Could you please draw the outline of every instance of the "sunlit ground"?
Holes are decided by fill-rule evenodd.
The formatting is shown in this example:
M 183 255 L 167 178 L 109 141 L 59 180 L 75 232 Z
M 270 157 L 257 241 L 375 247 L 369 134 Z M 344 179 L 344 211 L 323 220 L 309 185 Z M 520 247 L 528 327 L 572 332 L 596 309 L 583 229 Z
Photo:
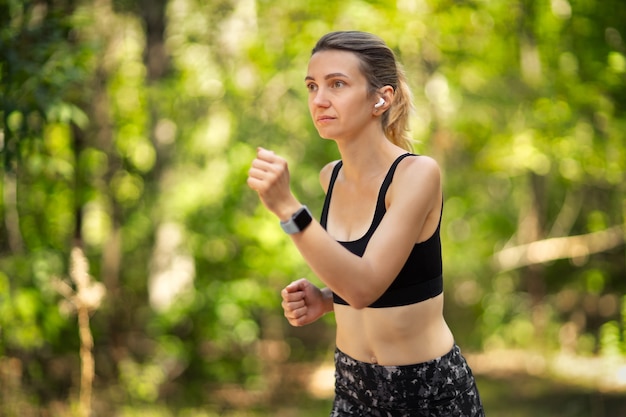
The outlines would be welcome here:
M 501 350 L 487 353 L 464 353 L 475 374 L 487 417 L 626 417 L 626 357 L 616 356 L 606 358 L 594 357 L 576 357 L 557 353 L 550 357 L 529 351 Z M 180 401 L 177 407 L 158 401 L 154 403 L 136 402 L 123 406 L 125 400 L 107 390 L 95 389 L 92 417 L 133 417 L 137 416 L 164 417 L 301 417 L 328 416 L 333 396 L 333 365 L 328 357 L 324 362 L 317 364 L 283 362 L 267 366 L 270 370 L 267 382 L 257 390 L 246 390 L 236 386 L 223 386 L 209 391 L 206 404 L 202 406 L 187 406 Z M 14 386 L 14 395 L 7 395 L 11 387 L 0 385 L 4 397 L 12 400 L 0 405 L 0 417 L 26 416 L 77 417 L 76 408 L 60 402 L 49 404 L 45 410 L 39 410 Z M 177 402 L 174 397 L 170 401 Z

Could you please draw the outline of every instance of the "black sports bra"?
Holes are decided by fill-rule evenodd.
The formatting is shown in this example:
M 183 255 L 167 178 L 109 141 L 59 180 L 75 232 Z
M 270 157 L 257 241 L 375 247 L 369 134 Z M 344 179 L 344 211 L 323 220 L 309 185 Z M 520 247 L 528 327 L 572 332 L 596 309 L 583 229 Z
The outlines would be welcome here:
M 405 264 L 398 275 L 384 293 L 373 303 L 367 307 L 374 308 L 381 308 L 407 305 L 417 303 L 439 295 L 443 292 L 442 266 L 440 234 L 441 217 L 437 229 L 429 239 L 421 243 L 415 244 Z M 362 257 L 369 241 L 386 213 L 385 197 L 394 175 L 397 166 L 401 160 L 414 154 L 407 153 L 398 157 L 391 166 L 380 188 L 374 215 L 370 228 L 361 238 L 353 241 L 339 241 L 339 243 L 351 252 Z M 333 187 L 342 166 L 342 160 L 335 165 L 332 173 L 321 216 L 320 223 L 326 229 L 328 214 Z M 334 302 L 338 304 L 347 305 L 349 304 L 338 295 L 333 293 Z

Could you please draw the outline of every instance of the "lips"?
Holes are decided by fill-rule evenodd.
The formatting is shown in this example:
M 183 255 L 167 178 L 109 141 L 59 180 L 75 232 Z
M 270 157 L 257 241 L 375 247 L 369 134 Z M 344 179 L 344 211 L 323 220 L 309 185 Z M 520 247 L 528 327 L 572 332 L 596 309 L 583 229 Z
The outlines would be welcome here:
M 335 117 L 324 115 L 316 117 L 316 121 L 319 123 L 322 123 L 330 121 L 335 120 Z

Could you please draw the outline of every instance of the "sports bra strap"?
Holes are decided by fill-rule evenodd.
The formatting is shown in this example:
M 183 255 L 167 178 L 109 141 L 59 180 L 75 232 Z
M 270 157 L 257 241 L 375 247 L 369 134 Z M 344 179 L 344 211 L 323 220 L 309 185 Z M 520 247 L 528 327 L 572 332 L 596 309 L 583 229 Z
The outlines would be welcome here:
M 391 184 L 397 167 L 400 162 L 405 158 L 414 154 L 410 153 L 406 153 L 399 156 L 393 163 L 389 169 L 379 190 L 379 192 L 373 220 L 368 234 L 373 232 L 381 221 L 384 216 L 386 212 L 386 206 L 385 202 L 387 191 Z
M 343 164 L 341 160 L 334 166 L 331 176 L 327 191 L 327 194 L 325 199 L 323 208 L 320 220 L 320 224 L 326 229 L 328 213 L 332 191 L 339 172 Z
M 380 220 L 386 211 L 385 204 L 385 199 L 387 191 L 392 181 L 396 169 L 399 163 L 405 158 L 414 154 L 406 152 L 395 159 L 388 171 L 380 188 L 373 223 L 377 223 L 376 219 Z M 344 163 L 340 160 L 333 168 L 326 195 L 320 220 L 320 224 L 326 229 L 329 207 L 333 189 L 340 170 L 343 164 Z

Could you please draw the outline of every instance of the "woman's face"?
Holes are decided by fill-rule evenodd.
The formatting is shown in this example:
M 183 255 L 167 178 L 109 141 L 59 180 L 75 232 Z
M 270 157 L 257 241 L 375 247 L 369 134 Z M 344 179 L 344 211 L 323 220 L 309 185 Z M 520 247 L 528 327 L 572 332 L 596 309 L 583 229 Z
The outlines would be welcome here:
M 309 109 L 314 123 L 321 137 L 328 139 L 348 139 L 355 137 L 374 121 L 373 112 L 373 106 L 378 98 L 368 96 L 368 83 L 361 71 L 359 58 L 353 52 L 334 50 L 316 52 L 309 61 L 308 71 L 305 81 L 309 93 L 308 100 Z

